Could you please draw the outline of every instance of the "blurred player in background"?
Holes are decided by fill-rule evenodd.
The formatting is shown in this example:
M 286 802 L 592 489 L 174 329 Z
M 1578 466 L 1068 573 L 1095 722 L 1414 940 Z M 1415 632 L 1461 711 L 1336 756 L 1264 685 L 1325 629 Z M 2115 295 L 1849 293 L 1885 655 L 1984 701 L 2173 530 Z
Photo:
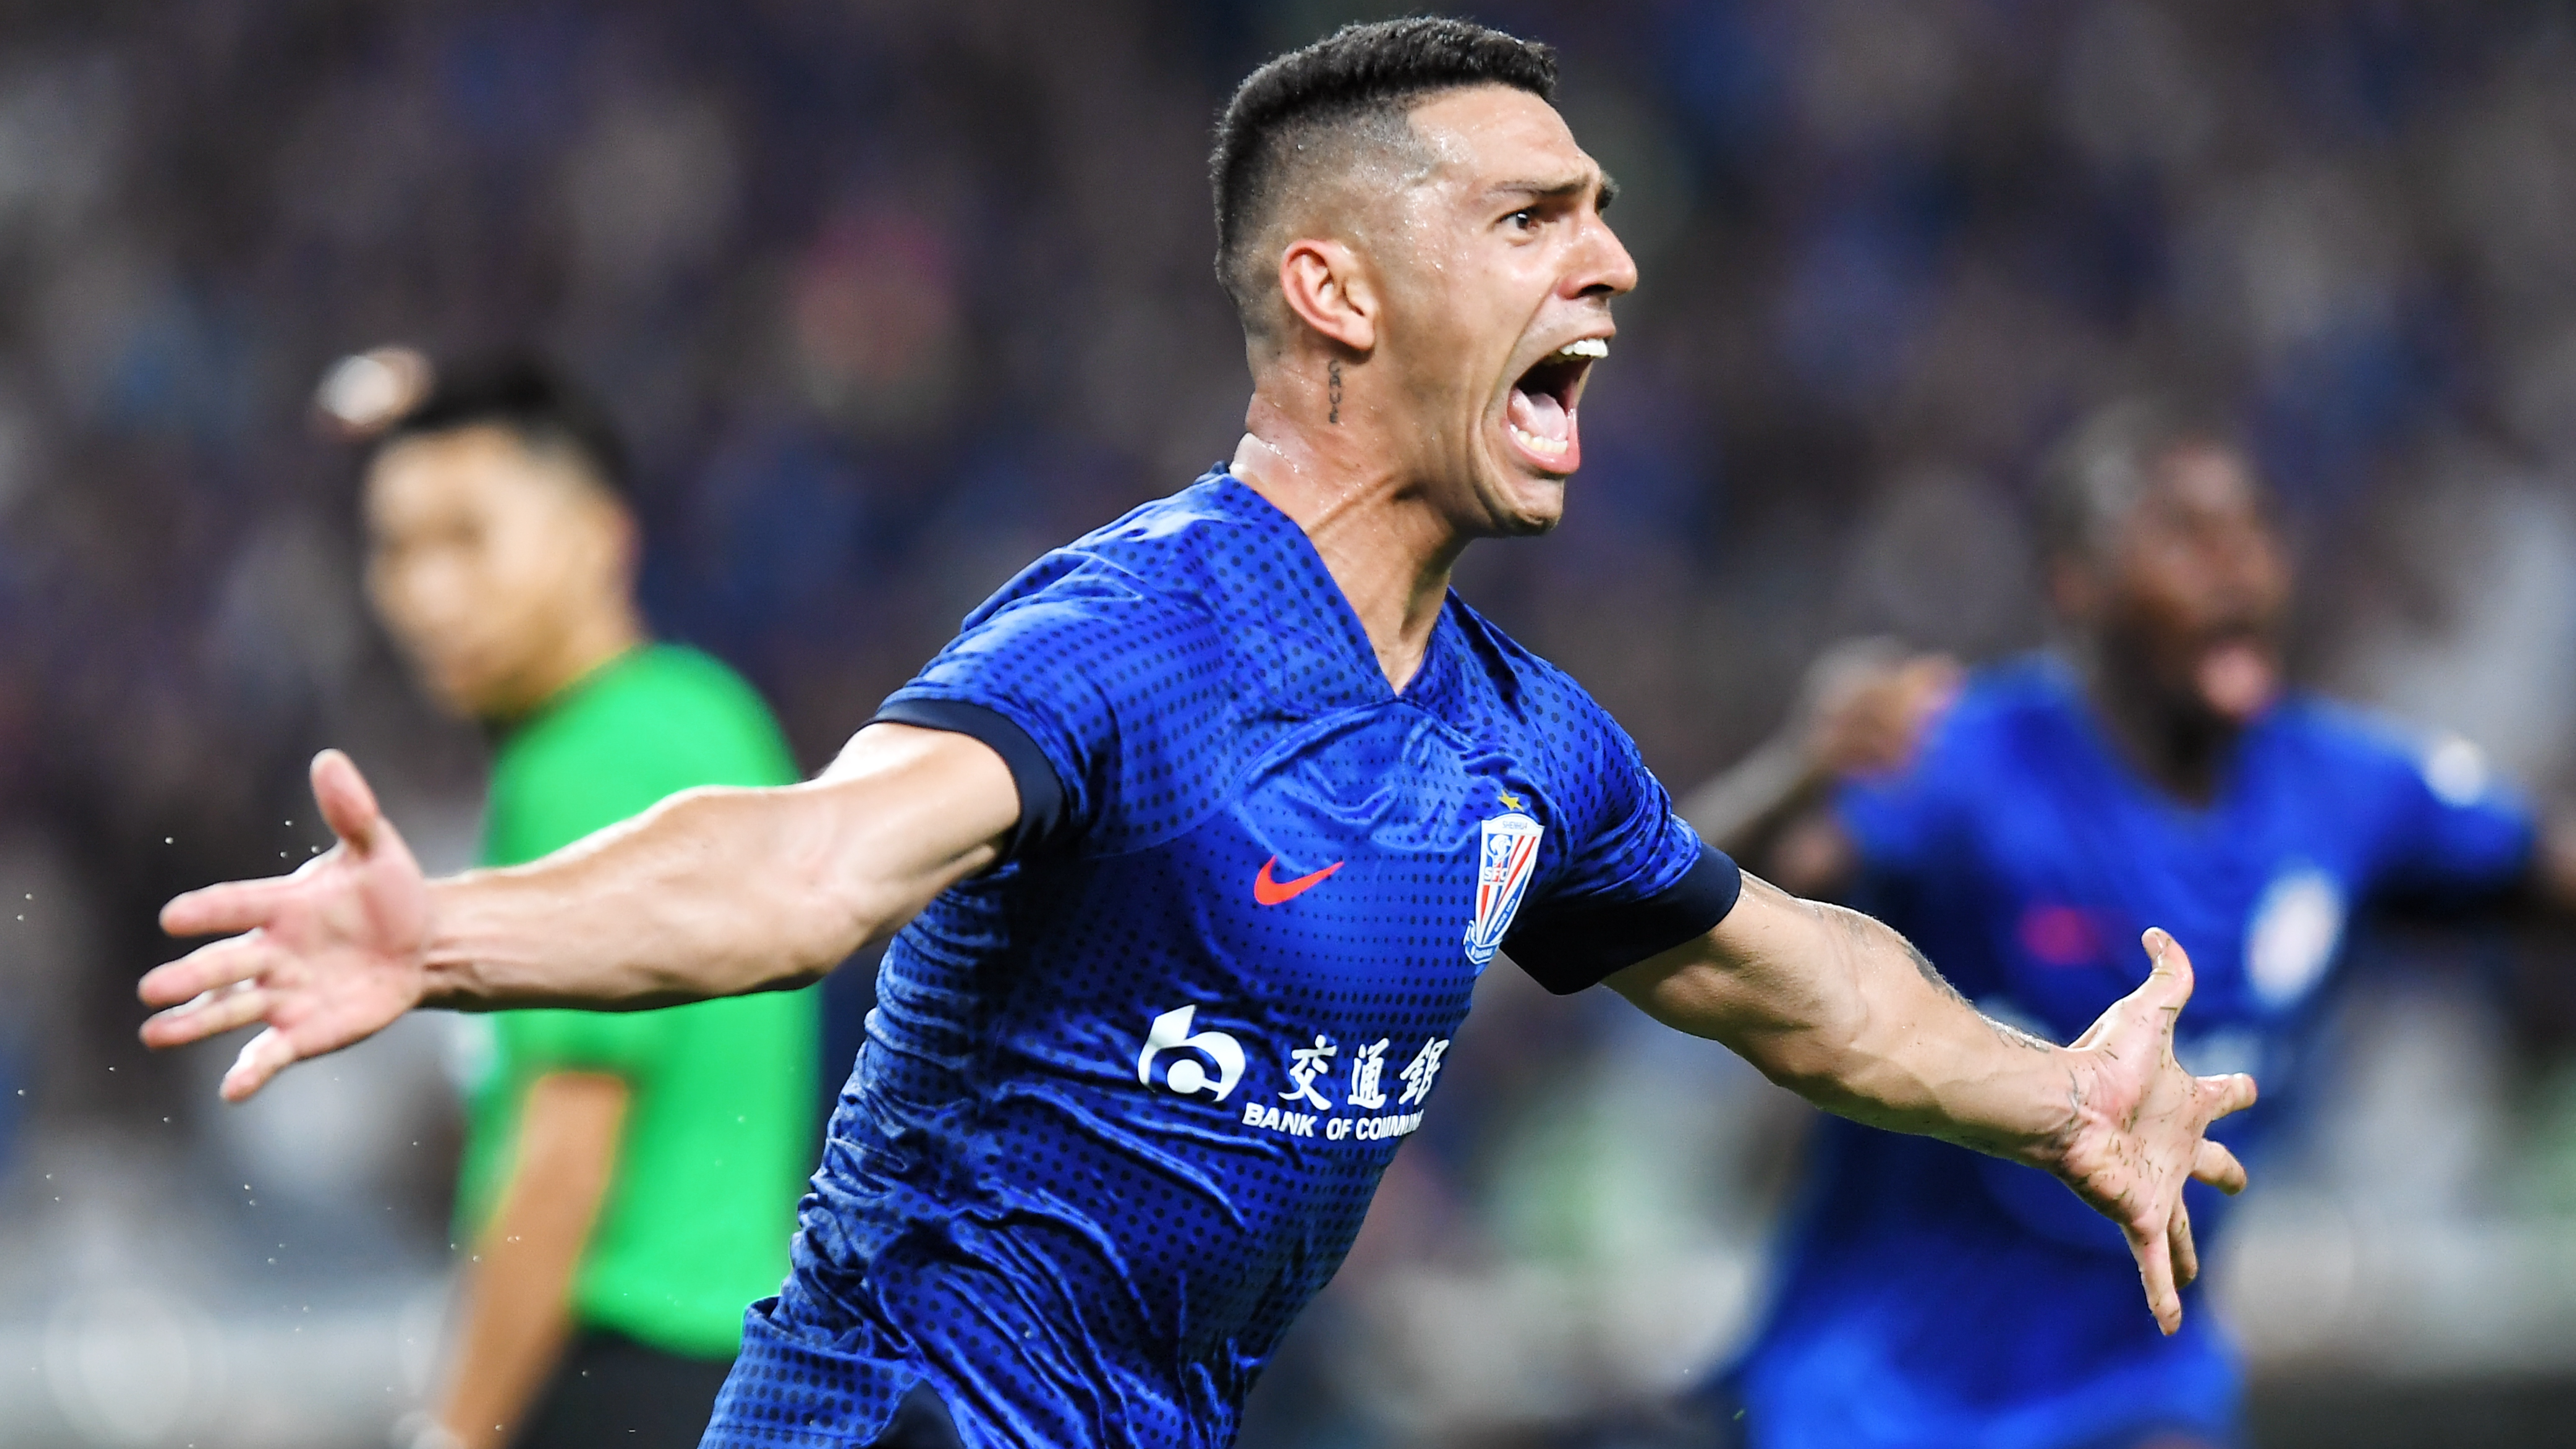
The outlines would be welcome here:
M 446 1391 L 419 1444 L 524 1448 L 693 1445 L 739 1344 L 741 1305 L 781 1281 L 801 1183 L 812 1165 L 817 1029 L 813 993 L 795 991 L 618 1015 L 536 1009 L 469 1018 L 469 1128 L 458 1212 L 460 1242 L 471 1243 Z M 750 686 L 708 656 L 650 640 L 633 594 L 639 547 L 620 446 L 601 410 L 534 363 L 508 360 L 438 375 L 376 435 L 364 474 L 370 600 L 439 705 L 489 728 L 495 745 L 482 855 L 493 866 L 533 860 L 693 785 L 783 785 L 796 775 L 780 730 Z M 326 386 L 325 409 L 349 417 L 400 397 L 424 366 L 403 353 L 352 358 Z
M 2108 408 L 2076 432 L 2050 467 L 2043 500 L 2047 582 L 2066 648 L 1961 679 L 1950 662 L 1866 644 L 1836 652 L 1813 671 L 1809 707 L 1787 737 L 1685 802 L 1695 824 L 1792 890 L 1852 899 L 1907 932 L 1982 1009 L 2053 1040 L 2069 1040 L 2137 981 L 2125 944 L 2142 922 L 2165 922 L 2193 947 L 2200 985 L 2175 1049 L 2193 1071 L 2253 1071 L 2279 1081 L 2359 907 L 2371 901 L 2492 898 L 2518 890 L 2560 907 L 2576 901 L 2576 873 L 2563 853 L 2543 848 L 2530 809 L 2491 778 L 2475 748 L 2456 737 L 2431 740 L 2283 687 L 2280 647 L 2291 569 L 2248 456 L 2222 431 L 2166 406 L 2140 400 Z M 2056 1185 L 1933 1141 L 1825 1122 L 1768 1323 L 1729 1377 L 1749 1441 L 1762 1449 L 2136 1449 L 2237 1444 L 2241 1376 L 2232 1347 L 2204 1312 L 2166 1339 L 2133 1313 L 2127 1247 Z M 2267 1120 L 2263 1111 L 2233 1118 L 2219 1134 L 2242 1148 Z M 2219 1200 L 2192 1190 L 2204 1240 Z
M 1576 408 L 1635 267 L 1601 215 L 1611 188 L 1553 108 L 1550 51 L 1467 22 L 1418 19 L 1354 27 L 1257 70 L 1228 105 L 1215 150 L 1220 274 L 1240 308 L 1254 391 L 1233 461 L 1036 562 L 991 599 L 816 781 L 785 790 L 697 790 L 541 863 L 427 882 L 344 755 L 316 760 L 315 788 L 342 844 L 296 877 L 193 891 L 163 914 L 176 933 L 239 932 L 145 978 L 159 1047 L 261 1022 L 223 1087 L 239 1099 L 296 1059 L 345 1046 L 419 1005 L 650 1004 L 810 981 L 864 942 L 898 932 L 781 1291 L 753 1308 L 708 1444 L 836 1449 L 854 1445 L 1221 1446 L 1291 1319 L 1335 1272 L 1400 1141 L 1420 1126 L 1478 976 L 1501 952 L 1554 991 L 1608 984 L 1665 1026 L 1721 1041 L 1834 1111 L 1969 1143 L 2058 1174 L 2123 1224 L 2156 1318 L 2173 1324 L 2195 1264 L 2181 1181 L 2242 1182 L 2207 1122 L 2253 1099 L 2251 1080 L 2190 1078 L 2167 1047 L 2191 981 L 2185 952 L 2154 933 L 2155 971 L 2076 1048 L 2056 1048 L 1978 1016 L 1892 931 L 1747 878 L 1682 822 L 1627 735 L 1567 677 L 1520 648 L 1448 590 L 1451 567 L 1470 541 L 1552 528 L 1582 456 Z

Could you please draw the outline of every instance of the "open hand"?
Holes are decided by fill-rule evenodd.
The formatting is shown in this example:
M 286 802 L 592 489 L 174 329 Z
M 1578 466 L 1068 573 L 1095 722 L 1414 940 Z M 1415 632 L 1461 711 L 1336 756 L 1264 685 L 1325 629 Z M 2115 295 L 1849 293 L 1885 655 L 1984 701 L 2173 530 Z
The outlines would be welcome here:
M 312 791 L 339 844 L 289 876 L 211 886 L 175 897 L 160 913 L 163 929 L 177 938 L 236 932 L 148 973 L 138 987 L 144 1004 L 164 1008 L 143 1025 L 141 1039 L 155 1049 L 186 1044 L 257 1022 L 266 1027 L 246 1045 L 221 1082 L 222 1097 L 240 1102 L 292 1062 L 338 1050 L 381 1030 L 421 1001 L 431 902 L 422 872 L 352 762 L 338 750 L 326 750 L 311 765 Z
M 2185 1181 L 2195 1178 L 2231 1195 L 2245 1186 L 2246 1172 L 2227 1148 L 2205 1136 L 2209 1124 L 2256 1101 L 2256 1084 L 2247 1074 L 2197 1078 L 2183 1069 L 2172 1052 L 2176 1019 L 2194 989 L 2190 958 L 2166 931 L 2151 928 L 2142 940 L 2155 965 L 2146 983 L 2108 1009 L 2071 1048 L 2077 1055 L 2073 1118 L 2047 1165 L 2085 1201 L 2123 1228 L 2139 1266 L 2150 1307 L 2166 1334 L 2178 1330 L 2182 1317 L 2179 1290 L 2196 1278 L 2199 1266 L 2184 1196 Z

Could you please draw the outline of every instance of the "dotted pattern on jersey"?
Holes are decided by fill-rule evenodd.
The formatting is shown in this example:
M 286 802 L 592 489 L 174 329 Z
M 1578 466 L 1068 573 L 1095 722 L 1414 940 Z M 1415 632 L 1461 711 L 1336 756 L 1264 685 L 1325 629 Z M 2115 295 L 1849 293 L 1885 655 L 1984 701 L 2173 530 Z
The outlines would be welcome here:
M 1684 875 L 1701 851 L 1629 744 L 1581 691 L 1452 600 L 1419 677 L 1401 698 L 1388 690 L 1358 625 L 1301 532 L 1254 493 L 1220 474 L 1045 558 L 968 620 L 966 632 L 897 697 L 962 699 L 1004 712 L 1031 734 L 1066 784 L 1078 835 L 945 893 L 899 936 L 880 971 L 880 1001 L 801 1218 L 790 1283 L 753 1317 L 709 1445 L 865 1442 L 917 1379 L 933 1384 L 969 1445 L 1222 1445 L 1276 1341 L 1345 1255 L 1384 1167 L 1426 1107 L 1478 973 L 1464 949 L 1484 823 L 1516 809 L 1545 828 L 1527 910 L 1651 895 Z

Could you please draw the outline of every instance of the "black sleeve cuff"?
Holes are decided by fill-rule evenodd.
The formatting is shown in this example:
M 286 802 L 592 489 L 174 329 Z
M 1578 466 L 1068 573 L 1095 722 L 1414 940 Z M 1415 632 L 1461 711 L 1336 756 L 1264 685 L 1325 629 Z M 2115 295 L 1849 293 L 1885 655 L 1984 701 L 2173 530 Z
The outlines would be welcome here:
M 1019 797 L 1020 817 L 1003 852 L 1005 861 L 1017 859 L 1057 838 L 1065 826 L 1065 791 L 1050 761 L 1026 731 L 1003 713 L 982 705 L 956 700 L 914 698 L 887 701 L 869 722 L 887 722 L 962 734 L 980 741 L 1000 755 L 1011 773 Z
M 1712 929 L 1731 912 L 1742 890 L 1742 872 L 1727 855 L 1703 843 L 1700 857 L 1676 883 L 1646 900 L 1546 916 L 1517 927 L 1502 945 L 1513 961 L 1550 992 L 1566 995 L 1587 988 L 1619 970 L 1670 949 Z

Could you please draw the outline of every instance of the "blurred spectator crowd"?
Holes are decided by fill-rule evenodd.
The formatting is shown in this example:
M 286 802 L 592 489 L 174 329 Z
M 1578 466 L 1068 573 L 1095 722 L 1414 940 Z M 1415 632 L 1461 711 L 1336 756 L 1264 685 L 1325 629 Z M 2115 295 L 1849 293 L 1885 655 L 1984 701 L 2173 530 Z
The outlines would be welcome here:
M 301 766 L 325 742 L 355 752 L 434 864 L 469 851 L 481 742 L 425 713 L 357 602 L 351 457 L 312 425 L 312 385 L 336 356 L 389 341 L 447 354 L 532 342 L 607 395 L 640 460 L 655 624 L 750 672 L 818 766 L 983 595 L 1040 550 L 1188 480 L 1232 448 L 1245 389 L 1238 333 L 1210 272 L 1205 133 L 1232 80 L 1269 53 L 1381 8 L 1308 0 L 437 0 L 0 1 L 0 889 L 0 1184 L 0 1371 L 13 1314 L 41 1320 L 120 1201 L 204 1250 L 187 1282 L 290 1322 L 301 1290 L 228 1288 L 294 1262 L 435 1279 L 449 1148 L 428 1037 L 350 1058 L 349 1085 L 251 1119 L 212 1110 L 209 1059 L 147 1060 L 132 1043 L 131 979 L 162 954 L 151 912 L 174 889 L 290 865 L 317 846 Z M 1471 553 L 1461 590 L 1600 695 L 1677 789 L 1736 758 L 1773 728 L 1815 650 L 1864 630 L 1986 658 L 2043 640 L 2024 506 L 2037 456 L 2086 405 L 2131 387 L 2190 390 L 2239 417 L 2280 495 L 2307 573 L 2301 668 L 2311 682 L 2469 733 L 2537 789 L 2568 784 L 2576 658 L 2576 16 L 2539 1 L 1612 0 L 1580 5 L 1464 6 L 1563 48 L 1567 117 L 1624 186 L 1613 216 L 1645 276 L 1588 399 L 1587 460 L 1560 536 Z M 1498 972 L 1433 1123 L 1399 1163 L 1357 1263 L 1413 1273 L 1409 1297 L 1337 1292 L 1283 1375 L 1322 1387 L 1275 1441 L 1370 1443 L 1616 1414 L 1680 1380 L 1758 1301 L 1760 1229 L 1797 1119 L 1730 1061 L 1643 1035 L 1602 1002 L 1554 1003 Z M 2576 1019 L 2571 953 L 2448 941 L 2379 951 L 2417 1029 L 2382 1055 L 2433 1083 L 2358 1126 L 2357 1162 L 2385 1166 L 2388 1131 L 2450 1133 L 2426 1212 L 2576 1213 L 2574 1087 L 2548 1068 Z M 56 1400 L 113 1371 L 31 1329 Z M 97 1407 L 59 1411 L 99 1442 L 155 1442 Z M 1373 1344 L 1363 1369 L 1320 1340 Z

